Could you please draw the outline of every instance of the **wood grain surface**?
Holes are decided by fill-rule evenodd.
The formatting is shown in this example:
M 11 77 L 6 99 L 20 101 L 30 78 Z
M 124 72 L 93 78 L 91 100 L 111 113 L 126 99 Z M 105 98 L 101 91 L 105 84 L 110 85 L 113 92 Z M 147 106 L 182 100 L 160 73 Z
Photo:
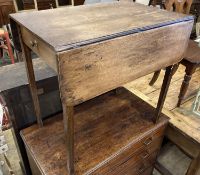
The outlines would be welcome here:
M 74 7 L 70 7 L 48 10 L 42 11 L 28 12 L 12 14 L 11 17 L 14 20 L 19 24 L 29 30 L 39 38 L 55 50 L 57 51 L 61 51 L 72 48 L 75 48 L 83 45 L 101 41 L 125 35 L 128 33 L 135 33 L 154 28 L 161 27 L 168 24 L 176 23 L 182 21 L 192 20 L 194 18 L 191 16 L 186 16 L 181 14 L 169 12 L 155 8 L 145 6 L 140 4 L 127 2 L 114 2 L 110 3 L 102 3 L 90 5 L 86 5 Z
M 167 121 L 163 114 L 157 124 L 153 124 L 152 119 L 154 115 L 154 108 L 144 102 L 124 89 L 120 89 L 117 91 L 112 91 L 75 107 L 74 112 L 74 121 L 75 165 L 75 170 L 76 174 L 98 174 L 97 169 L 100 175 L 106 172 L 113 173 L 112 169 L 121 172 L 120 166 L 125 166 L 121 174 L 124 174 L 125 170 L 130 174 L 130 167 L 136 164 L 135 168 L 145 172 L 153 163 L 155 159 L 154 154 L 156 155 L 161 143 Z M 20 133 L 23 139 L 30 157 L 36 165 L 41 173 L 51 175 L 59 174 L 66 175 L 67 173 L 67 161 L 66 148 L 62 116 L 61 114 L 44 121 L 44 127 L 38 128 L 37 124 L 25 129 Z M 145 155 L 147 150 L 150 155 Z M 144 162 L 145 168 L 141 169 Z
M 58 64 L 61 95 L 64 102 L 68 104 L 77 104 L 85 101 L 110 90 L 132 81 L 140 77 L 160 69 L 176 63 L 180 61 L 188 43 L 188 39 L 190 34 L 193 22 L 182 22 L 182 23 L 166 26 L 162 28 L 145 31 L 144 32 L 130 35 L 99 43 L 90 45 L 64 52 L 58 53 Z

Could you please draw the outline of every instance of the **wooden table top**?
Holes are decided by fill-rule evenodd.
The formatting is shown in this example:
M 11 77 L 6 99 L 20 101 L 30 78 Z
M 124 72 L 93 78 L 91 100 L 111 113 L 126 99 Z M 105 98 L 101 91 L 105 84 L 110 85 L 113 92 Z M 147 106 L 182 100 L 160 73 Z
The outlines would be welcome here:
M 122 36 L 164 26 L 167 25 L 184 21 L 193 20 L 193 16 L 185 16 L 185 15 L 172 12 L 168 12 L 156 8 L 150 7 L 135 3 L 125 2 L 114 2 L 110 3 L 103 3 L 91 5 L 86 5 L 74 7 L 69 7 L 56 9 L 52 9 L 43 11 L 37 11 L 20 13 L 12 14 L 11 17 L 14 20 L 20 25 L 25 27 L 51 47 L 56 51 L 61 51 L 81 46 Z

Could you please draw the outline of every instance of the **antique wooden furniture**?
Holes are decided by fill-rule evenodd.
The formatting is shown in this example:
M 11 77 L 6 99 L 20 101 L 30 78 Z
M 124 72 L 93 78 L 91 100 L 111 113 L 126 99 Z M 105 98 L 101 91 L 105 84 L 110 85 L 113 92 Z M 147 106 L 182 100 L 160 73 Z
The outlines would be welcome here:
M 200 49 L 197 43 L 191 40 L 190 39 L 188 46 L 188 47 L 184 55 L 183 56 L 184 59 L 179 63 L 183 65 L 186 67 L 185 73 L 186 72 L 182 85 L 180 90 L 178 103 L 177 104 L 178 108 L 181 104 L 182 100 L 183 100 L 186 93 L 187 89 L 189 85 L 189 81 L 191 80 L 192 75 L 195 71 L 198 66 L 199 68 L 200 63 L 200 59 L 199 55 L 200 53 Z M 166 10 L 174 10 L 177 12 L 182 13 L 189 14 L 191 5 L 192 5 L 192 0 L 184 0 L 180 1 L 174 0 L 167 0 L 165 6 Z M 160 74 L 160 70 L 159 70 L 155 72 L 153 77 L 149 84 L 150 85 L 152 86 L 156 81 Z
M 193 0 L 193 4 L 192 2 L 190 13 L 196 16 L 197 19 L 200 15 L 200 1 L 198 0 Z
M 66 5 L 70 5 L 72 4 L 71 0 L 37 0 L 37 6 L 38 8 L 36 9 L 41 10 L 53 8 L 56 8 L 60 6 Z M 32 1 L 34 0 L 22 0 L 22 5 L 24 10 L 32 9 L 34 8 L 34 4 L 36 0 Z
M 14 5 L 12 0 L 0 0 L 0 26 L 1 28 L 4 24 L 5 25 L 9 23 L 8 15 L 11 13 L 14 13 L 15 12 Z
M 21 5 L 20 3 L 21 7 L 19 7 L 19 4 L 17 0 L 13 0 L 15 8 L 16 13 L 17 12 L 20 12 L 26 10 L 38 10 L 38 5 L 37 0 L 33 0 L 32 3 L 32 5 L 25 8 L 23 2 L 22 3 Z
M 52 8 L 56 8 L 58 4 L 58 1 L 56 0 L 34 0 L 34 3 L 33 0 L 22 0 L 24 10 L 32 9 L 34 8 L 34 4 L 37 4 L 37 9 L 40 10 L 48 9 Z
M 21 133 L 27 151 L 33 174 L 151 174 L 152 170 L 162 139 L 167 121 L 164 116 L 160 114 L 171 78 L 174 66 L 180 59 L 186 47 L 193 24 L 193 17 L 167 12 L 133 3 L 123 2 L 110 3 L 73 7 L 37 12 L 11 14 L 11 23 L 14 34 L 18 30 L 22 49 L 24 53 L 29 82 L 38 124 L 25 129 Z M 63 114 L 58 114 L 42 123 L 40 108 L 31 57 L 31 50 L 38 54 L 44 60 L 58 73 L 60 91 L 63 110 Z M 137 78 L 159 69 L 163 67 L 167 67 L 157 108 L 153 108 L 125 89 L 118 87 Z M 46 17 L 50 18 L 57 23 L 45 23 Z M 172 52 L 173 56 L 169 57 Z
M 187 114 L 187 116 L 181 114 L 180 112 L 176 111 L 170 111 L 164 108 L 163 109 L 163 113 L 169 117 L 170 117 L 170 119 L 169 124 L 165 133 L 165 136 L 171 141 L 179 148 L 188 156 L 193 160 L 191 162 L 186 173 L 186 175 L 199 175 L 200 173 L 200 136 L 199 132 L 200 124 L 200 118 L 192 115 Z M 155 107 L 156 106 L 155 101 L 152 101 L 152 99 L 148 97 L 139 91 L 135 89 L 130 88 L 129 86 L 125 86 L 128 90 L 137 95 L 141 99 Z M 174 172 L 169 172 L 165 167 L 164 165 L 156 163 L 156 169 L 163 175 L 172 175 L 173 173 Z
M 197 42 L 190 40 L 189 43 L 188 47 L 184 55 L 184 59 L 179 63 L 183 65 L 186 67 L 185 72 L 184 80 L 183 80 L 179 95 L 179 99 L 177 104 L 178 108 L 180 106 L 182 101 L 184 98 L 188 88 L 190 80 L 191 80 L 192 76 L 192 75 L 199 66 L 200 68 L 200 47 L 199 47 Z

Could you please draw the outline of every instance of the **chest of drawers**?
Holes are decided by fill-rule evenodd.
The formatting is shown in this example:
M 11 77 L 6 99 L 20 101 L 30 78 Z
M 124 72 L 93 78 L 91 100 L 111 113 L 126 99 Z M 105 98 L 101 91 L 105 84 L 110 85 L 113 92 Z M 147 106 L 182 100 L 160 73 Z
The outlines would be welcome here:
M 23 130 L 21 134 L 25 144 L 33 174 L 71 175 L 90 174 L 117 174 L 121 175 L 151 174 L 154 163 L 161 144 L 167 122 L 166 117 L 160 114 L 172 75 L 173 65 L 180 61 L 187 45 L 193 23 L 193 17 L 164 11 L 134 3 L 126 2 L 113 2 L 84 6 L 63 8 L 45 11 L 23 13 L 11 15 L 11 22 L 12 30 L 16 37 L 14 43 L 23 50 L 34 105 L 38 124 Z M 45 61 L 58 75 L 60 93 L 63 110 L 63 114 L 57 115 L 43 122 L 41 116 L 31 57 L 32 50 Z M 167 66 L 159 101 L 156 109 L 147 104 L 125 89 L 119 87 L 126 83 L 157 70 Z M 52 20 L 47 22 L 47 18 Z
M 152 120 L 154 116 L 154 108 L 149 105 L 127 90 L 123 88 L 118 88 L 116 94 L 116 89 L 75 107 L 75 112 L 74 117 L 75 121 L 74 126 L 75 130 L 74 134 L 75 156 L 75 174 L 83 174 L 100 175 L 104 174 L 113 175 L 122 175 L 151 174 L 156 157 L 161 145 L 164 133 L 168 120 L 163 114 L 158 123 L 154 124 Z M 59 174 L 68 175 L 66 167 L 67 161 L 67 156 L 65 151 L 64 132 L 62 117 L 62 113 L 45 121 L 43 129 L 38 129 L 38 125 L 34 125 L 22 131 L 21 135 L 26 147 L 31 165 L 33 171 L 37 171 L 33 174 L 45 174 L 52 175 Z

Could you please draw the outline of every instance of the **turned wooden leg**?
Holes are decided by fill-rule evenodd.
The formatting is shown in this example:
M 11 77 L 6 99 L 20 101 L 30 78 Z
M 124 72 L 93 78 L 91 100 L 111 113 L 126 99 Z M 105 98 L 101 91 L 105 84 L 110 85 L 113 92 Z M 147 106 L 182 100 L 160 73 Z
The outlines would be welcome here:
M 155 85 L 154 84 L 157 80 L 160 74 L 161 70 L 157 70 L 159 71 L 154 72 L 154 74 L 149 84 L 151 86 Z
M 194 65 L 189 65 L 191 66 L 186 66 L 184 79 L 181 86 L 180 91 L 178 98 L 177 108 L 178 107 L 180 107 L 182 100 L 183 100 L 188 88 L 190 80 L 191 80 L 192 76 L 196 69 L 196 66 Z
M 200 152 L 199 154 L 196 159 L 195 157 L 190 164 L 190 165 L 187 171 L 186 175 L 199 175 L 200 173 Z

